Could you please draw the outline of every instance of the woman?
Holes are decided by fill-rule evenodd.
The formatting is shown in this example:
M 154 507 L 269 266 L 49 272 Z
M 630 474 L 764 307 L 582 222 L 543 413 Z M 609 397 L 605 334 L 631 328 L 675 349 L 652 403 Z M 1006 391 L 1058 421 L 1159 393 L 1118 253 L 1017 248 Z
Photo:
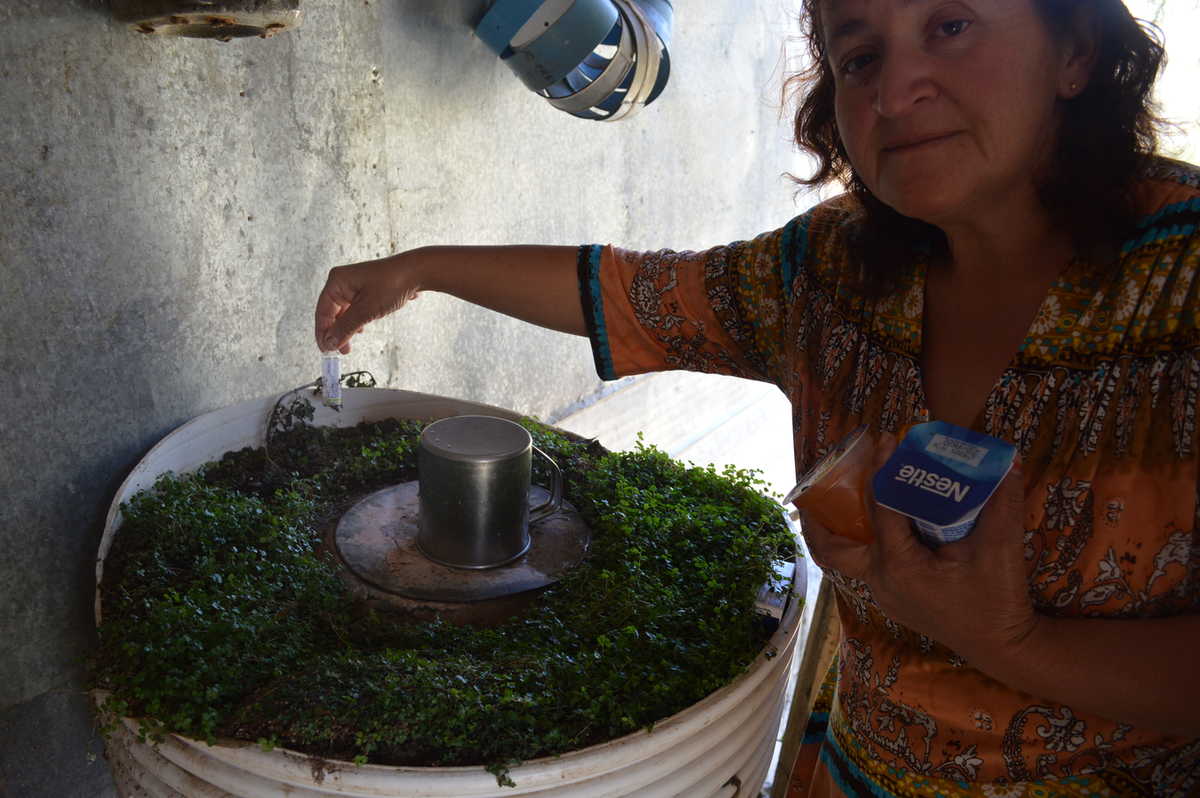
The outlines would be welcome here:
M 971 537 L 932 551 L 916 541 L 905 518 L 875 506 L 873 543 L 862 544 L 806 522 L 805 542 L 835 584 L 843 632 L 830 711 L 792 774 L 791 795 L 1200 795 L 1200 537 L 1196 530 L 1200 313 L 1200 170 L 1155 158 L 1148 97 L 1162 52 L 1116 0 L 807 0 L 806 23 L 816 61 L 797 120 L 798 140 L 821 158 L 815 182 L 841 177 L 851 190 L 768 234 L 701 253 L 636 253 L 608 247 L 431 248 L 333 270 L 317 305 L 316 332 L 320 347 L 348 350 L 351 334 L 425 290 L 443 291 L 541 325 L 590 337 L 602 377 L 676 368 L 737 374 L 776 382 L 793 403 L 797 467 L 802 473 L 847 432 L 864 422 L 879 434 L 880 463 L 905 425 L 933 417 L 1016 442 L 1021 459 L 985 509 Z

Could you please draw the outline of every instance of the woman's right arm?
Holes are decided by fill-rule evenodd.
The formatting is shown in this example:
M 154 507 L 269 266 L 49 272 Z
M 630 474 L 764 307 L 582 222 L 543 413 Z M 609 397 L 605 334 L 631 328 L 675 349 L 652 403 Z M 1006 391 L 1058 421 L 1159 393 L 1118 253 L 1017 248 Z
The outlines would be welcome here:
M 490 309 L 544 327 L 578 335 L 587 334 L 579 292 L 577 264 L 578 248 L 559 246 L 450 246 L 419 248 L 378 260 L 332 268 L 316 305 L 315 334 L 318 347 L 324 351 L 336 349 L 348 354 L 351 338 L 367 324 L 393 312 L 425 290 L 446 293 Z

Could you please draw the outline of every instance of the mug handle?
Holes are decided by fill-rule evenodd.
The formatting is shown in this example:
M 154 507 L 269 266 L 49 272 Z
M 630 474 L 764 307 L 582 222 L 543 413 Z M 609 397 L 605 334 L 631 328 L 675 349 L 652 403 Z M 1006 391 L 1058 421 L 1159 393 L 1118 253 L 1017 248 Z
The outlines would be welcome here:
M 531 449 L 547 461 L 551 467 L 552 473 L 552 479 L 551 496 L 546 502 L 530 510 L 529 522 L 533 523 L 541 520 L 559 511 L 563 500 L 563 479 L 561 470 L 555 461 L 535 444 Z

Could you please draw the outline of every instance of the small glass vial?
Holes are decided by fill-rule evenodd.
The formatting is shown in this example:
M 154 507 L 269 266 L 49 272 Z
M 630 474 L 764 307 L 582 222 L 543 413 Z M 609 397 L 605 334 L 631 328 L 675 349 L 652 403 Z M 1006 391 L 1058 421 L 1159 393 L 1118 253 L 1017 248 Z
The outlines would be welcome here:
M 342 403 L 341 386 L 340 382 L 341 376 L 341 370 L 340 353 L 336 350 L 322 352 L 322 370 L 321 387 L 324 405 L 340 410 Z

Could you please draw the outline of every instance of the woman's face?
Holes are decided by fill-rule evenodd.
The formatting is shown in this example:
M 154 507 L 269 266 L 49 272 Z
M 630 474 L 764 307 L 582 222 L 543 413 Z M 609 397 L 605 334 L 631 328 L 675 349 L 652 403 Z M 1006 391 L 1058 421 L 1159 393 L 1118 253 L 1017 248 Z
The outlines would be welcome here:
M 987 213 L 1025 207 L 1034 199 L 1035 176 L 1051 149 L 1056 125 L 1058 99 L 1078 92 L 1085 78 L 1068 49 L 1054 39 L 1030 0 L 822 0 L 822 21 L 828 56 L 836 87 L 836 116 L 843 144 L 858 175 L 878 198 L 902 213 L 943 227 Z

